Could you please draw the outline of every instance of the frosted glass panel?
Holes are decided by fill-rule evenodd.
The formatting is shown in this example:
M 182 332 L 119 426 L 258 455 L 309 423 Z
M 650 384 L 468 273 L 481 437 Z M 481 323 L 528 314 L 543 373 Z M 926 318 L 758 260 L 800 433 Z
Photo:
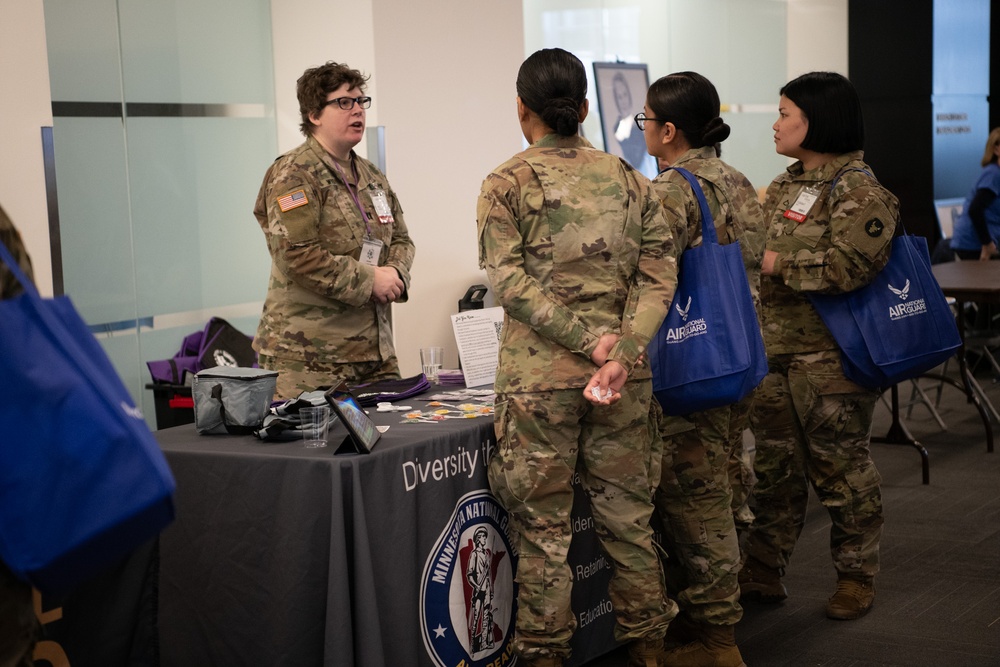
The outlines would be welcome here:
M 723 145 L 724 159 L 745 172 L 756 186 L 768 184 L 788 163 L 774 153 L 771 126 L 775 120 L 779 88 L 785 83 L 787 43 L 787 0 L 523 0 L 526 56 L 541 48 L 560 47 L 575 53 L 588 68 L 591 112 L 583 127 L 584 135 L 597 147 L 603 148 L 591 63 L 596 59 L 648 64 L 650 82 L 675 71 L 694 70 L 712 80 L 729 112 L 725 117 L 734 132 Z
M 135 293 L 132 244 L 123 132 L 120 118 L 56 118 L 53 127 L 65 289 L 88 324 L 120 321 L 135 318 Z
M 263 299 L 270 263 L 263 236 L 252 212 L 262 176 L 274 157 L 275 135 L 273 119 L 193 118 L 134 118 L 127 122 L 132 201 L 134 209 L 135 248 L 138 270 L 138 312 L 143 315 L 173 313 Z
M 134 330 L 129 333 L 111 336 L 100 335 L 96 336 L 118 372 L 135 403 L 142 411 L 147 422 L 151 427 L 155 427 L 154 411 L 151 393 L 144 391 L 143 385 L 145 378 L 138 373 L 138 337 Z M 151 395 L 145 397 L 146 392 Z
M 727 99 L 739 104 L 769 104 L 775 107 L 774 116 L 767 121 L 768 127 L 775 121 L 780 88 L 787 82 L 787 40 L 786 36 L 787 8 L 785 1 L 765 0 L 732 0 L 728 3 L 729 17 L 726 34 L 729 76 L 726 81 Z
M 267 0 L 242 0 L 238 2 L 206 2 L 202 0 L 130 0 L 120 3 L 124 80 L 127 100 L 144 102 L 200 103 L 225 103 L 272 102 L 273 93 L 270 4 Z
M 204 326 L 206 319 L 220 313 L 250 335 L 256 329 L 270 264 L 263 237 L 252 213 L 261 178 L 277 153 L 269 2 L 207 3 L 191 0 L 80 0 L 71 3 L 45 0 L 54 123 L 53 136 L 65 289 L 95 332 L 151 424 L 153 412 L 146 361 L 173 356 L 185 335 Z
M 776 153 L 773 140 L 773 132 L 769 129 L 776 119 L 776 113 L 752 113 L 723 114 L 723 118 L 731 128 L 731 135 L 722 145 L 722 159 L 745 174 L 755 188 L 767 187 L 775 177 L 784 172 L 789 163 L 787 158 Z
M 45 0 L 44 4 L 50 83 L 53 101 L 109 102 L 121 100 L 121 85 L 116 0 L 90 0 L 69 2 L 52 0 Z

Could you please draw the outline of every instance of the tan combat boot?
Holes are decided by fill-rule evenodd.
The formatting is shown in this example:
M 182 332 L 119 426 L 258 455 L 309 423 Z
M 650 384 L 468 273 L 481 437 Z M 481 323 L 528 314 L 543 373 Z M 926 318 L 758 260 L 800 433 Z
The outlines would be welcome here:
M 832 619 L 839 620 L 853 620 L 859 618 L 868 612 L 873 605 L 875 594 L 874 580 L 867 579 L 839 578 L 835 593 L 829 600 L 827 606 L 827 616 Z
M 667 652 L 664 659 L 664 664 L 673 667 L 746 667 L 735 641 L 734 626 L 701 625 L 698 640 Z
M 629 658 L 628 667 L 661 667 L 664 665 L 663 660 L 664 651 L 663 644 L 663 639 L 640 639 L 632 642 L 628 647 L 628 652 Z
M 766 603 L 774 603 L 783 601 L 788 597 L 787 590 L 781 582 L 781 570 L 764 564 L 752 557 L 748 557 L 739 573 L 738 578 L 741 596 L 740 601 L 754 601 Z

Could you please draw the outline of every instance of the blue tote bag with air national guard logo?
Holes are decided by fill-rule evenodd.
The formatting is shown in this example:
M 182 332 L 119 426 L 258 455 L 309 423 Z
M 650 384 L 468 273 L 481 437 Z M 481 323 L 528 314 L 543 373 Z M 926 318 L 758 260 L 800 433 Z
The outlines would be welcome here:
M 174 518 L 173 497 L 175 483 L 161 450 L 109 359 L 67 297 L 43 299 L 1 242 L 0 262 L 5 263 L 25 290 L 19 297 L 0 301 L 0 424 L 0 556 L 13 573 L 47 594 L 65 595 L 83 581 L 120 562 L 133 550 L 154 537 Z
M 700 185 L 691 173 L 681 168 L 673 168 L 689 182 L 698 200 L 702 222 L 702 244 L 684 251 L 681 257 L 678 285 L 671 307 L 659 331 L 650 343 L 648 353 L 653 375 L 653 391 L 666 415 L 683 415 L 735 403 L 751 392 L 767 374 L 767 361 L 763 341 L 738 241 L 724 246 L 719 244 L 712 216 Z
M 841 349 L 842 368 L 847 378 L 866 388 L 887 388 L 903 380 L 916 377 L 944 362 L 959 351 L 961 341 L 954 315 L 932 272 L 926 238 L 904 234 L 893 239 L 889 261 L 870 284 L 853 291 L 836 295 L 810 294 L 810 300 Z

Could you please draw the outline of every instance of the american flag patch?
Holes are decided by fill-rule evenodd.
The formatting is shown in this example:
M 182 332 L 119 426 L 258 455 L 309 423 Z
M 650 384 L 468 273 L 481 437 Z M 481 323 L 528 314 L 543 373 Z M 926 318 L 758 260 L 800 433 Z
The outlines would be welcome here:
M 299 190 L 278 198 L 277 202 L 282 212 L 286 212 L 295 208 L 299 207 L 308 203 L 306 196 L 303 190 Z

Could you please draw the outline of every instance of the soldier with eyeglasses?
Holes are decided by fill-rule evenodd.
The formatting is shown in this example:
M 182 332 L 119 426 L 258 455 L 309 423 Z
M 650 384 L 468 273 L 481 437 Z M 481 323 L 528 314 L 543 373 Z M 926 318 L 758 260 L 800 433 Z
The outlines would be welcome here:
M 267 296 L 254 344 L 262 367 L 279 371 L 275 398 L 291 399 L 306 391 L 345 382 L 351 383 L 400 377 L 391 328 L 391 303 L 406 301 L 415 249 L 404 222 L 402 209 L 384 174 L 371 162 L 357 155 L 353 149 L 362 139 L 372 98 L 364 94 L 368 76 L 343 64 L 332 62 L 305 71 L 296 84 L 305 143 L 279 157 L 266 172 L 253 212 L 264 233 L 272 260 Z

